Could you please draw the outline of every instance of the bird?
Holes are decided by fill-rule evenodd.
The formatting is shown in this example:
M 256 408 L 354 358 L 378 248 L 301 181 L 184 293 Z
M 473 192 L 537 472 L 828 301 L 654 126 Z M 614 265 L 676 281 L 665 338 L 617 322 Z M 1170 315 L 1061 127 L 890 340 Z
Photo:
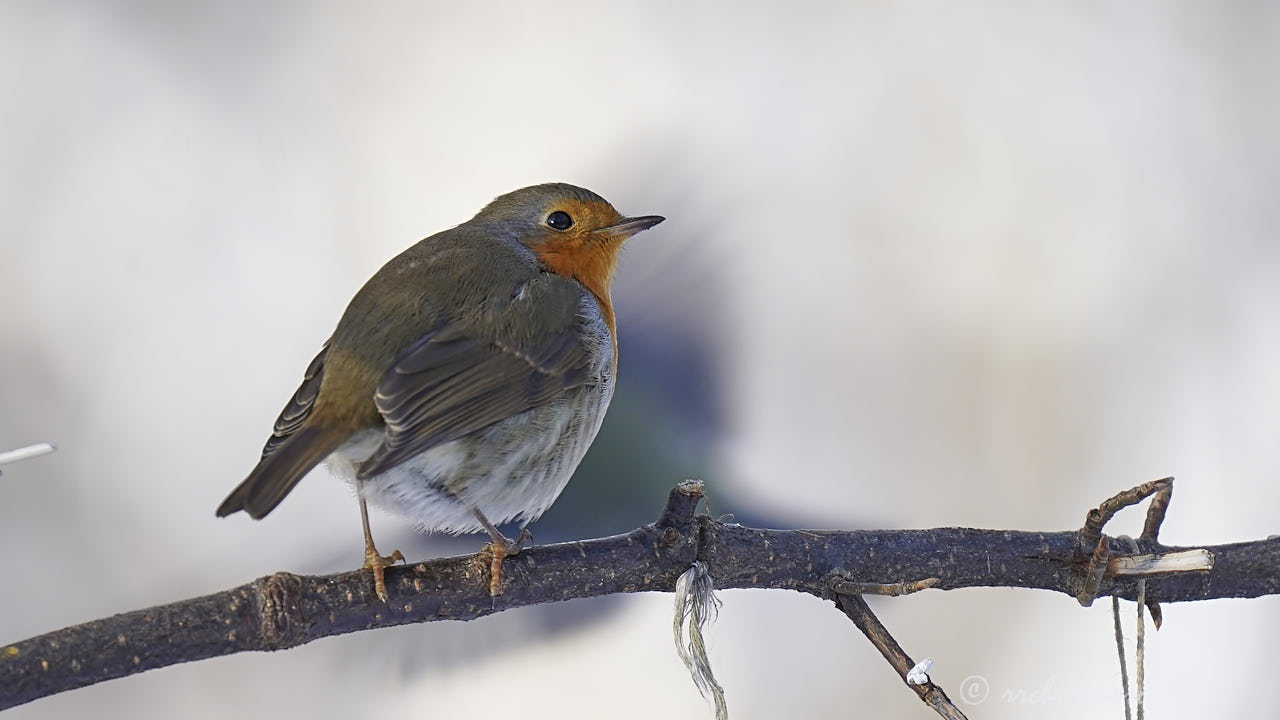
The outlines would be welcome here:
M 368 503 L 409 519 L 425 532 L 488 532 L 492 556 L 489 592 L 501 594 L 501 560 L 520 551 L 530 523 L 547 510 L 561 493 L 598 432 L 614 392 L 619 346 L 610 288 L 625 240 L 664 221 L 661 215 L 626 217 L 591 190 L 564 183 L 545 183 L 498 196 L 466 222 L 423 239 L 387 262 L 355 295 L 278 418 L 256 465 L 216 509 L 220 518 L 241 511 L 258 520 L 271 513 L 304 476 L 322 462 L 353 486 L 359 505 L 365 545 L 365 568 L 372 570 L 376 597 L 388 601 L 384 569 L 404 557 L 398 550 L 385 557 L 375 547 L 368 520 Z M 520 540 L 507 539 L 496 526 L 515 520 L 522 522 Z

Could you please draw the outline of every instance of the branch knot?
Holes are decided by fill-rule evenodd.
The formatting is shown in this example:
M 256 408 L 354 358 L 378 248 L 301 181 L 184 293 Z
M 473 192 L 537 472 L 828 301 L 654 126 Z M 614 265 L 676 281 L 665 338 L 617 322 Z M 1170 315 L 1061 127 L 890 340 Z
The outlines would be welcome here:
M 302 578 L 290 573 L 279 572 L 260 579 L 258 589 L 259 611 L 259 630 L 264 646 L 270 650 L 286 649 L 304 643 L 307 639 L 307 625 L 301 604 Z

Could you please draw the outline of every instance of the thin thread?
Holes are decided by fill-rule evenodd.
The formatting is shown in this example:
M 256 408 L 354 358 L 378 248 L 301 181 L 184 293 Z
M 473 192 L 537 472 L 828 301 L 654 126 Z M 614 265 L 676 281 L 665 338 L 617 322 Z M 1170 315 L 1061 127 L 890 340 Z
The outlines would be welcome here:
M 675 611 L 673 625 L 673 633 L 678 654 L 688 670 L 700 693 L 714 702 L 716 720 L 727 720 L 728 712 L 723 689 L 715 679 L 710 665 L 702 629 L 716 617 L 720 603 L 714 594 L 714 584 L 705 561 L 695 561 L 677 580 L 675 592 Z
M 1125 720 L 1132 720 L 1131 705 L 1125 654 L 1120 616 L 1119 596 L 1112 595 L 1112 605 L 1115 637 L 1118 654 L 1124 701 Z
M 1137 695 L 1136 708 L 1137 720 L 1143 720 L 1144 716 L 1144 638 L 1145 632 L 1144 613 L 1146 601 L 1146 582 L 1144 578 L 1138 582 L 1137 608 L 1136 653 L 1136 691 Z
M 1138 579 L 1136 603 L 1137 607 L 1136 643 L 1135 664 L 1136 714 L 1137 720 L 1144 720 L 1145 630 L 1146 582 L 1145 578 Z M 1120 661 L 1122 684 L 1124 695 L 1126 720 L 1130 720 L 1130 702 L 1128 682 L 1119 612 L 1119 597 L 1112 595 L 1115 633 Z M 1138 544 L 1132 537 L 1120 536 L 1117 540 L 1125 543 L 1133 554 L 1139 553 Z

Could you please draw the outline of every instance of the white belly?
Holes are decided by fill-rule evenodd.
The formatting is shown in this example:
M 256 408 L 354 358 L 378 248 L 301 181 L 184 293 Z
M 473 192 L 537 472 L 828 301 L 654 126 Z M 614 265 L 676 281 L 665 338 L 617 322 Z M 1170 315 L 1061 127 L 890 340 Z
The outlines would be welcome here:
M 575 388 L 551 403 L 501 421 L 473 435 L 439 445 L 363 482 L 364 497 L 372 504 L 409 519 L 426 531 L 457 533 L 483 530 L 470 508 L 477 508 L 493 523 L 534 520 L 547 510 L 565 487 L 599 429 L 612 394 L 612 378 L 605 383 Z M 371 430 L 353 438 L 328 457 L 329 468 L 354 483 L 356 465 L 370 455 L 382 440 L 382 430 Z

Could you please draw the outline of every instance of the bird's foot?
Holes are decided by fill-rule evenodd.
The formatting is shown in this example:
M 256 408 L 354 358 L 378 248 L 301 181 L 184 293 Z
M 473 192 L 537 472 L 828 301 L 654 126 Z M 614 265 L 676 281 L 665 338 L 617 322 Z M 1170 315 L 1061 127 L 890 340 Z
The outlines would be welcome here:
M 501 535 L 495 535 L 490 543 L 486 544 L 482 552 L 487 552 L 491 555 L 490 570 L 490 583 L 489 590 L 491 597 L 495 598 L 503 593 L 501 572 L 503 562 L 506 557 L 517 555 L 522 548 L 519 541 L 513 541 Z
M 370 543 L 366 545 L 364 568 L 373 570 L 375 592 L 379 599 L 385 603 L 389 600 L 385 582 L 385 568 L 398 561 L 402 562 L 406 559 L 398 549 L 388 556 L 381 556 L 373 545 Z
M 490 596 L 495 598 L 503 593 L 503 585 L 501 572 L 503 561 L 506 557 L 514 556 L 524 549 L 532 546 L 533 536 L 527 529 L 522 529 L 520 535 L 514 541 L 500 534 L 494 535 L 492 541 L 485 546 L 482 552 L 487 552 L 491 554 Z
M 481 551 L 490 553 L 491 559 L 490 596 L 495 599 L 503 593 L 501 571 L 503 560 L 507 557 L 516 555 L 523 549 L 532 544 L 533 536 L 526 528 L 522 528 L 519 537 L 514 541 L 505 537 L 494 524 L 489 521 L 479 509 L 473 507 L 472 511 L 480 524 L 490 536 L 492 540 Z

